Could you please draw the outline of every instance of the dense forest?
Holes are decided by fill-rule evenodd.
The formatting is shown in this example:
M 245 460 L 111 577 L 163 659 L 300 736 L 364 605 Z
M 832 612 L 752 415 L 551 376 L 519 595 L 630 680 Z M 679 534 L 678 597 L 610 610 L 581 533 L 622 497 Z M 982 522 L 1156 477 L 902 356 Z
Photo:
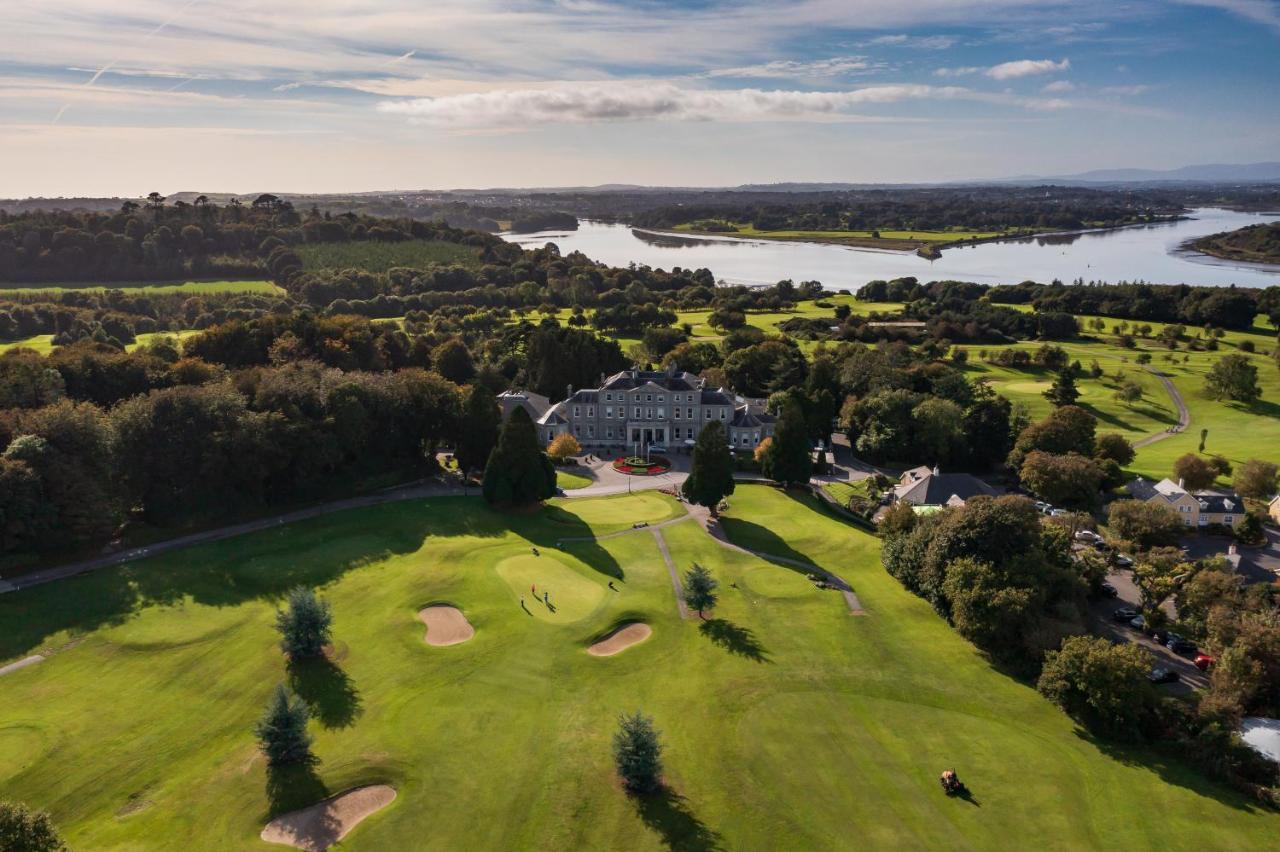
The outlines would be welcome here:
M 1233 231 L 1214 234 L 1195 240 L 1192 244 L 1196 250 L 1218 257 L 1233 260 L 1260 263 L 1280 264 L 1280 221 L 1262 224 L 1252 225 Z

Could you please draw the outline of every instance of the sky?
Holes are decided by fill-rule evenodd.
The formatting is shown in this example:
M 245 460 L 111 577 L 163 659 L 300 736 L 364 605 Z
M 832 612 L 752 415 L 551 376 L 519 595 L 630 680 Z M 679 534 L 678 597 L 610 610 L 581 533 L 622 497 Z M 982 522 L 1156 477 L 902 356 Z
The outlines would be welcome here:
M 1072 173 L 1092 169 L 1280 160 L 1280 0 L 893 0 L 209 0 L 4 0 L 0 40 L 0 196 L 140 196 L 150 192 L 314 192 L 629 184 L 711 186 L 788 181 L 921 182 Z

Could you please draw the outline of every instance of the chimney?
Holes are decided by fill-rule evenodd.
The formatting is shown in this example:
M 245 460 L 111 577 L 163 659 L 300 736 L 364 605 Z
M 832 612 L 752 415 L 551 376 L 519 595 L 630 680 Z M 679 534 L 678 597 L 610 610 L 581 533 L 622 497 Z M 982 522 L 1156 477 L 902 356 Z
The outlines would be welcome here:
M 1238 554 L 1238 549 L 1237 544 L 1231 543 L 1228 548 L 1228 554 L 1233 556 Z
M 606 382 L 606 374 L 602 372 L 600 375 L 599 383 L 598 387 L 603 387 Z
M 567 386 L 567 394 L 566 399 L 571 399 L 574 393 L 574 389 L 572 383 Z
M 936 463 L 932 470 L 932 475 L 936 476 L 940 475 L 940 468 Z
M 1180 477 L 1177 483 L 1179 489 L 1185 490 L 1184 482 L 1184 478 Z

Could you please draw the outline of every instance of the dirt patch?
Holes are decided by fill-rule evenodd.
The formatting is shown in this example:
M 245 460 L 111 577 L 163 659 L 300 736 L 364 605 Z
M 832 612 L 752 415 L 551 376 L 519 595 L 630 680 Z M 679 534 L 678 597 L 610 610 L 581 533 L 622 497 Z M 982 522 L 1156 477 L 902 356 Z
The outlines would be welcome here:
M 42 654 L 32 655 L 13 663 L 0 667 L 0 675 L 4 675 L 41 662 L 46 658 Z
M 645 640 L 652 635 L 652 630 L 648 624 L 638 622 L 623 626 L 606 637 L 588 648 L 588 653 L 594 656 L 611 656 Z
M 435 646 L 448 646 L 465 642 L 474 636 L 475 630 L 458 608 L 447 605 L 432 605 L 421 610 L 417 616 L 427 625 L 426 643 Z
M 277 817 L 265 826 L 260 835 L 265 842 L 289 845 L 310 852 L 322 852 L 339 841 L 367 817 L 391 803 L 397 797 L 394 788 L 386 785 L 371 785 L 353 789 L 312 806 Z

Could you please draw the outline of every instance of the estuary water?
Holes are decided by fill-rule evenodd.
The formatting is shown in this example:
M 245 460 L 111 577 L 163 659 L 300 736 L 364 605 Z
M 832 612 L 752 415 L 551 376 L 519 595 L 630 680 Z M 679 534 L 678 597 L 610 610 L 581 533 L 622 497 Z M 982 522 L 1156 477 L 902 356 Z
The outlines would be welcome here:
M 1280 268 L 1224 261 L 1180 248 L 1189 239 L 1257 223 L 1280 220 L 1280 213 L 1254 214 L 1210 208 L 1194 210 L 1187 219 L 1175 222 L 1032 238 L 945 249 L 940 259 L 928 260 L 910 252 L 855 248 L 827 244 L 718 237 L 702 237 L 638 230 L 625 226 L 584 220 L 576 232 L 554 231 L 502 236 L 526 247 L 555 242 L 563 255 L 575 250 L 612 266 L 645 265 L 654 268 L 708 268 L 720 280 L 733 284 L 769 285 L 783 279 L 820 281 L 827 289 L 855 289 L 872 280 L 914 276 L 923 281 L 951 279 L 991 284 L 1012 284 L 1024 281 L 1144 281 L 1149 283 L 1261 287 L 1280 285 Z

